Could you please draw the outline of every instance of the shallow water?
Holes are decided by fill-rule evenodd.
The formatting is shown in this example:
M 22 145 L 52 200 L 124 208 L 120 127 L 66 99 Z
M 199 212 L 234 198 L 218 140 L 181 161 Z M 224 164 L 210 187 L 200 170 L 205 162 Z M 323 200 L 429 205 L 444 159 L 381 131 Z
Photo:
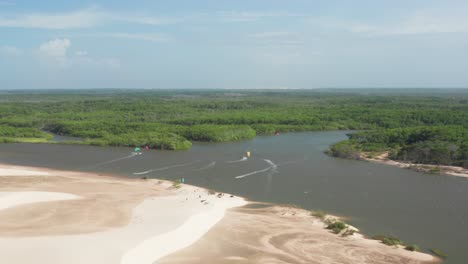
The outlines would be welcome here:
M 386 165 L 357 161 L 332 158 L 323 153 L 330 144 L 346 138 L 345 132 L 318 132 L 314 133 L 294 133 L 278 136 L 258 137 L 250 141 L 218 144 L 196 143 L 191 150 L 178 152 L 170 151 L 143 151 L 143 155 L 131 155 L 131 148 L 104 148 L 85 146 L 34 144 L 0 144 L 0 162 L 65 169 L 114 173 L 122 176 L 160 178 L 174 180 L 184 178 L 186 183 L 211 188 L 219 191 L 243 196 L 256 201 L 295 204 L 308 209 L 319 209 L 334 214 L 346 217 L 347 221 L 361 229 L 367 235 L 385 234 L 397 236 L 407 243 L 418 244 L 422 249 L 437 248 L 449 255 L 446 263 L 468 263 L 468 231 L 465 227 L 468 217 L 468 179 L 464 178 L 419 173 Z M 247 149 L 252 152 L 251 158 L 242 160 Z

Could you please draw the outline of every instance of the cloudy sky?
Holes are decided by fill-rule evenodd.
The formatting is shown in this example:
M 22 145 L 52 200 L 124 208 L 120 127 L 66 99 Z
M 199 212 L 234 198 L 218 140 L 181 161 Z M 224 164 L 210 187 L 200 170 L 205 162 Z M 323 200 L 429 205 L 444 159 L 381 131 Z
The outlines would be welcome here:
M 181 0 L 123 1 L 100 1 L 0 0 L 0 89 L 39 88 L 268 88 L 387 87 L 468 87 L 468 0 L 387 0 L 375 1 L 365 0 Z

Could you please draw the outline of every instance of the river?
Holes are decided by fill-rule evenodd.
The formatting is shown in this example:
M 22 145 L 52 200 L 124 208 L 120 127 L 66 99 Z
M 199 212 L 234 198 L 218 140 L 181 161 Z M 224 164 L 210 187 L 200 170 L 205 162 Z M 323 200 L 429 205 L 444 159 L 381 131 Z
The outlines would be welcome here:
M 287 204 L 295 204 L 307 209 L 320 209 L 329 213 L 345 217 L 347 222 L 357 227 L 368 236 L 382 234 L 395 236 L 410 244 L 417 244 L 426 251 L 430 248 L 437 248 L 449 255 L 446 263 L 468 263 L 468 230 L 465 226 L 468 218 L 468 178 L 427 174 L 380 164 L 333 158 L 323 154 L 330 144 L 346 138 L 345 132 L 311 132 L 307 133 L 293 133 L 276 136 L 261 136 L 249 141 L 217 144 L 195 143 L 190 151 L 145 151 L 140 155 L 132 155 L 130 148 L 109 148 L 73 145 L 47 144 L 0 144 L 0 162 L 5 163 L 62 169 L 111 173 L 123 176 L 157 178 L 174 180 L 184 178 L 186 183 L 242 196 L 251 200 Z M 246 151 L 252 152 L 250 159 L 243 159 Z

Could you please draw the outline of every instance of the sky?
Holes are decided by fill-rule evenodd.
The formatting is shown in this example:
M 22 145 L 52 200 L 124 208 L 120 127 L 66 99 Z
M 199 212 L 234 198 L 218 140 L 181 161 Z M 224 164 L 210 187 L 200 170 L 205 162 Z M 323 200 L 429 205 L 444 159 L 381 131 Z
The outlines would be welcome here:
M 468 1 L 462 0 L 215 0 L 90 1 L 11 0 L 0 0 L 0 89 L 135 88 L 156 89 L 193 88 L 249 89 L 377 88 L 468 88 Z

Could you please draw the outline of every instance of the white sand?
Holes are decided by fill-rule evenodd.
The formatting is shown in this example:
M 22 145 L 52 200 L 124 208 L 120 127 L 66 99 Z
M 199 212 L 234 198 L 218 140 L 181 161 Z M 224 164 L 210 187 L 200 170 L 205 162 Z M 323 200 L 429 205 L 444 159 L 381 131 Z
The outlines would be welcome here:
M 133 264 L 137 263 L 146 264 L 150 264 L 159 259 L 176 251 L 189 246 L 199 239 L 213 226 L 223 218 L 227 209 L 229 208 L 241 206 L 246 204 L 244 200 L 239 198 L 227 198 L 227 196 L 222 198 L 214 198 L 214 196 L 209 198 L 209 202 L 214 205 L 206 205 L 209 209 L 201 211 L 194 215 L 190 216 L 188 220 L 173 231 L 150 238 L 144 241 L 126 253 L 121 260 L 121 264 Z
M 185 185 L 176 195 L 146 199 L 143 203 L 134 209 L 132 220 L 128 226 L 107 231 L 88 234 L 56 236 L 24 237 L 9 238 L 0 236 L 0 247 L 3 251 L 0 255 L 0 263 L 27 264 L 25 263 L 72 264 L 84 263 L 91 264 L 113 264 L 117 263 L 150 264 L 162 257 L 190 245 L 195 242 L 223 217 L 225 210 L 232 207 L 245 204 L 244 199 L 226 196 L 219 198 L 214 195 L 208 195 L 205 190 Z M 199 201 L 207 199 L 208 205 Z M 24 254 L 27 249 L 28 254 Z
M 0 176 L 46 176 L 50 174 L 48 172 L 40 171 L 29 170 L 19 169 L 15 169 L 14 167 L 12 168 L 0 168 Z
M 29 191 L 27 192 L 0 192 L 0 210 L 26 204 L 44 202 L 63 200 L 79 199 L 81 197 L 67 193 L 47 192 L 35 192 Z

